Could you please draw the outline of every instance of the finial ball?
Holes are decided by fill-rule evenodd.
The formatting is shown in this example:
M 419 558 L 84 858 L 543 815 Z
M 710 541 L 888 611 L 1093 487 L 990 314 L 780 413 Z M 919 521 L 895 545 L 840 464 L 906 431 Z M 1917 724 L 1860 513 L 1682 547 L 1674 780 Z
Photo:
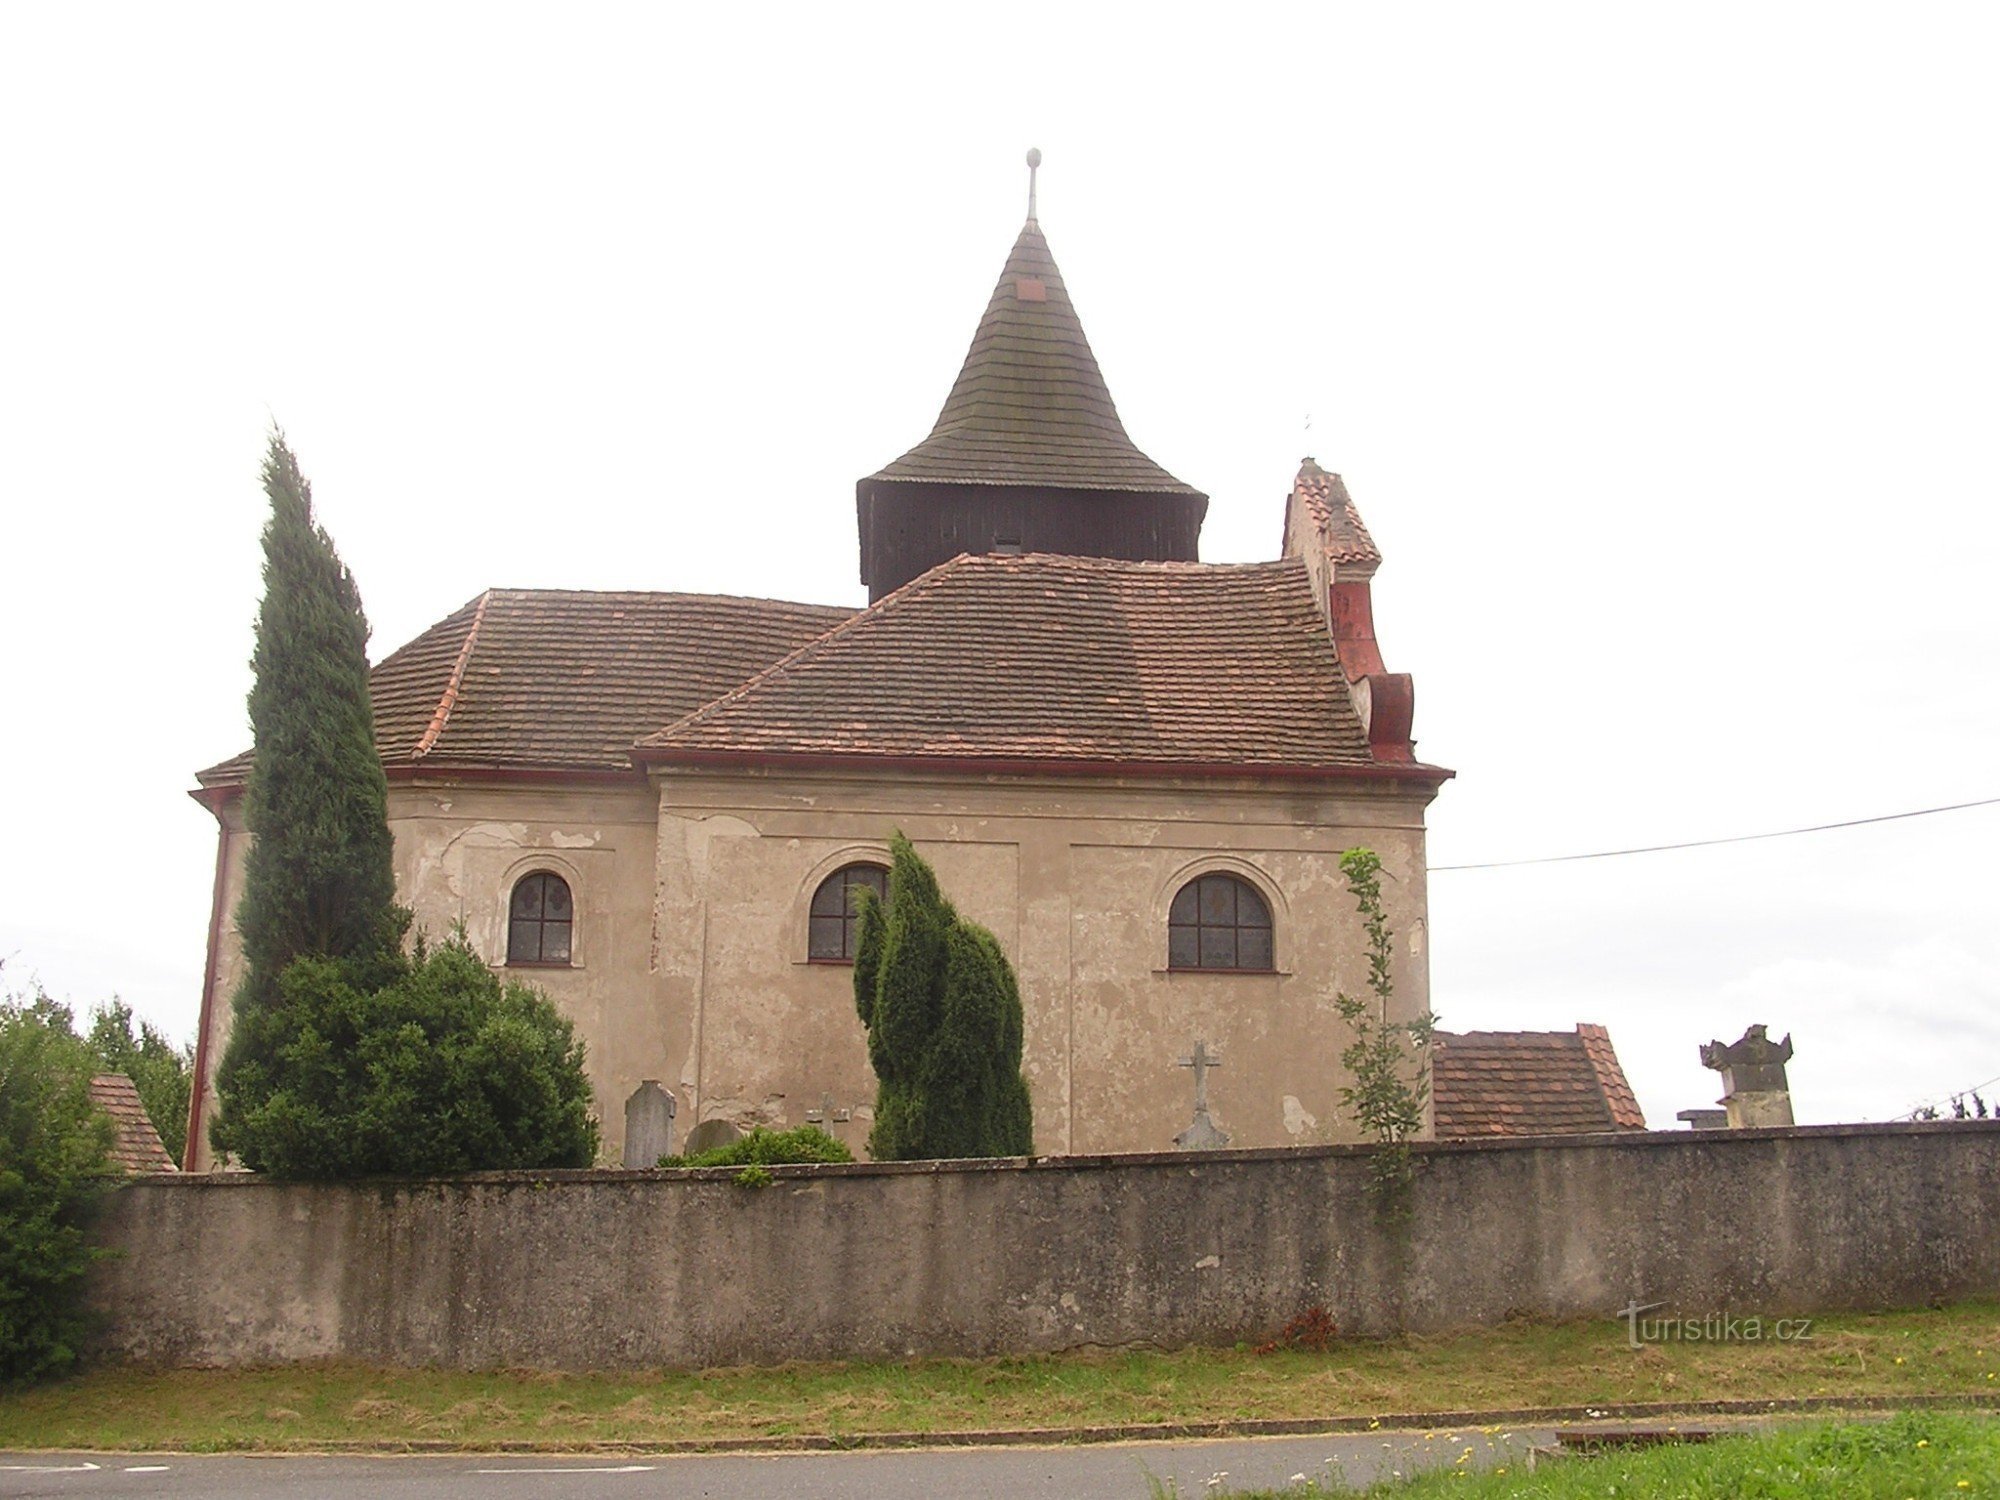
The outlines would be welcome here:
M 1042 154 L 1039 148 L 1030 148 L 1026 157 L 1026 164 L 1032 169 L 1038 168 L 1042 160 Z

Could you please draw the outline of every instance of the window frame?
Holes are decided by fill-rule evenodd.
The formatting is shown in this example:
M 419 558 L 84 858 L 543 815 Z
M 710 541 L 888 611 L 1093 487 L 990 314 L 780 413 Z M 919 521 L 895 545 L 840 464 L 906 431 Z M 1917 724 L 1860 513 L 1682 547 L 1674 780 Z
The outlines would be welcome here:
M 538 864 L 523 872 L 509 885 L 506 910 L 504 968 L 575 969 L 577 914 L 574 882 L 567 874 Z M 536 954 L 545 954 L 547 947 L 546 937 L 549 927 L 567 928 L 566 956 L 562 957 L 516 957 L 515 928 L 522 923 L 532 923 L 536 933 Z M 548 884 L 551 880 L 561 887 L 567 900 L 568 917 L 553 921 L 546 916 Z M 523 888 L 536 881 L 541 882 L 538 914 L 525 917 L 515 909 Z
M 854 960 L 858 918 L 851 893 L 860 885 L 876 890 L 879 899 L 886 901 L 890 867 L 878 859 L 863 857 L 845 861 L 815 883 L 806 906 L 806 962 L 810 964 L 852 967 Z M 840 953 L 816 953 L 815 931 L 820 923 L 839 922 L 841 934 Z M 839 886 L 843 909 L 837 913 L 816 911 L 822 895 L 837 882 Z M 859 870 L 871 871 L 880 876 L 879 885 L 871 881 L 854 881 L 851 876 Z
M 1225 868 L 1209 868 L 1194 871 L 1180 883 L 1167 903 L 1167 972 L 1181 974 L 1223 974 L 1270 975 L 1278 973 L 1277 926 L 1273 900 L 1255 883 L 1237 871 Z M 1228 933 L 1231 956 L 1240 959 L 1244 933 L 1262 933 L 1266 961 L 1256 965 L 1203 963 L 1202 958 L 1209 946 L 1206 933 Z M 1231 893 L 1229 921 L 1208 919 L 1204 887 L 1212 882 L 1225 883 Z M 1176 940 L 1178 932 L 1193 932 L 1194 962 L 1176 961 Z M 1263 920 L 1243 921 L 1243 898 L 1247 893 Z M 1191 904 L 1192 920 L 1178 915 L 1185 897 Z

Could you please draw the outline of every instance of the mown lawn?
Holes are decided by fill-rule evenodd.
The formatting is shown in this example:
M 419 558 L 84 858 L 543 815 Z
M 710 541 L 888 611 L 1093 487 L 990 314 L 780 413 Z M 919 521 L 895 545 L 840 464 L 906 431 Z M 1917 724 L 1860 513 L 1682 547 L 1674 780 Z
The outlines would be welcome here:
M 1627 1347 L 1624 1324 L 1610 1319 L 1557 1324 L 1525 1323 L 1434 1338 L 1337 1342 L 1325 1352 L 1187 1349 L 969 1361 L 580 1374 L 392 1370 L 339 1365 L 229 1372 L 103 1368 L 49 1386 L 0 1394 L 0 1447 L 204 1450 L 300 1450 L 352 1444 L 542 1444 L 564 1446 L 714 1442 L 793 1435 L 940 1434 L 981 1430 L 1344 1417 L 1416 1412 L 1598 1406 L 1637 1402 L 1956 1395 L 2000 1398 L 2000 1303 L 1980 1302 L 1934 1310 L 1822 1318 L 1808 1341 Z
M 1667 1446 L 1587 1457 L 1559 1457 L 1528 1469 L 1517 1462 L 1482 1473 L 1469 1467 L 1475 1449 L 1466 1449 L 1468 1460 L 1412 1477 L 1387 1480 L 1361 1491 L 1348 1489 L 1336 1472 L 1314 1476 L 1304 1485 L 1281 1491 L 1227 1492 L 1230 1500 L 1305 1500 L 1309 1497 L 1361 1494 L 1387 1500 L 1551 1500 L 1765 1500 L 1947 1500 L 2000 1496 L 2000 1420 L 1957 1413 L 1905 1413 L 1877 1423 L 1815 1423 L 1723 1438 L 1698 1446 Z

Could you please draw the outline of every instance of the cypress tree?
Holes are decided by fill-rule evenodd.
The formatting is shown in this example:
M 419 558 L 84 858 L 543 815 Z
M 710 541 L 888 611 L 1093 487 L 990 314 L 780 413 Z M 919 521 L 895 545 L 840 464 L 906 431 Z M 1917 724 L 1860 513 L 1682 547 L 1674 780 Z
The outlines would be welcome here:
M 368 633 L 357 588 L 313 514 L 309 489 L 282 437 L 274 434 L 262 476 L 273 511 L 264 534 L 266 591 L 258 619 L 250 709 L 256 745 L 244 810 L 252 842 L 238 920 L 248 970 L 235 996 L 234 1029 L 217 1080 L 223 1106 L 211 1136 L 251 1169 L 297 1177 L 587 1166 L 599 1145 L 582 1045 L 550 1000 L 525 986 L 503 985 L 458 933 L 406 957 L 400 941 L 411 919 L 395 902 L 386 781 L 374 743 L 365 651 Z
M 310 488 L 281 434 L 272 434 L 262 480 L 273 511 L 263 535 L 265 592 L 256 627 L 250 712 L 256 754 L 246 788 L 245 821 L 254 838 L 245 866 L 245 892 L 238 916 L 252 994 L 268 993 L 285 964 L 303 954 L 342 958 L 376 952 L 400 938 L 386 809 L 386 780 L 374 741 L 366 651 L 369 632 L 357 586 L 313 512 Z
M 234 1025 L 217 1080 L 223 1108 L 214 1139 L 226 1146 L 234 1119 L 276 1087 L 279 1051 L 295 1028 L 278 981 L 284 969 L 301 955 L 359 962 L 380 983 L 392 978 L 407 917 L 395 904 L 386 781 L 374 742 L 366 650 L 369 633 L 357 585 L 314 516 L 310 488 L 281 433 L 272 433 L 261 477 L 272 510 L 263 534 L 265 590 L 257 621 L 249 706 L 255 754 L 245 793 L 245 823 L 253 838 L 245 863 L 245 891 L 236 916 L 247 970 L 234 999 Z
M 940 890 L 934 873 L 899 832 L 894 839 L 887 906 L 866 898 L 860 910 L 855 977 L 857 1008 L 868 1031 L 870 1059 L 878 1077 L 878 1097 L 868 1150 L 878 1160 L 1016 1155 L 1032 1150 L 1032 1120 L 1026 1084 L 1021 1074 L 1022 1018 L 1017 986 L 1010 966 L 991 933 L 960 918 Z

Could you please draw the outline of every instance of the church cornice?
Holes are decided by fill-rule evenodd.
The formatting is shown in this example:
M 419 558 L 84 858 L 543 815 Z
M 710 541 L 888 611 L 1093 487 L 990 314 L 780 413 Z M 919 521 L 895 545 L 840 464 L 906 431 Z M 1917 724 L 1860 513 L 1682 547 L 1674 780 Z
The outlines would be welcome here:
M 639 746 L 633 751 L 634 760 L 645 767 L 768 771 L 848 771 L 1066 779 L 1134 778 L 1203 781 L 1359 782 L 1420 787 L 1433 793 L 1456 772 L 1421 763 L 1307 765 L 1278 763 L 1121 760 L 929 755 L 883 755 L 750 751 L 706 751 Z

